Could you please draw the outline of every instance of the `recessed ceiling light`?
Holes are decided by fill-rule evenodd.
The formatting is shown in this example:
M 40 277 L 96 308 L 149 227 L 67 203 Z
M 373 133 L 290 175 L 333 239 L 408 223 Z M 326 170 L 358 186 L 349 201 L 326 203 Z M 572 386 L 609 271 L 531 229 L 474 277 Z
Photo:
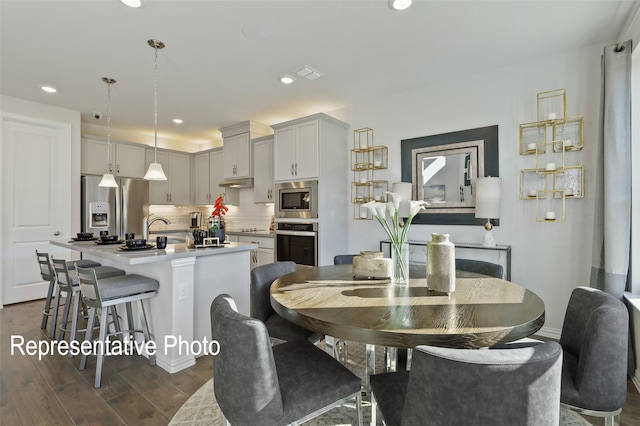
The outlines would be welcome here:
M 279 78 L 281 83 L 286 84 L 290 84 L 294 82 L 295 80 L 292 76 L 286 75 L 284 75 Z
M 41 85 L 43 86 L 40 86 L 41 90 L 42 90 L 48 93 L 53 93 L 57 92 L 57 89 L 53 88 L 55 87 L 45 85 Z
M 399 11 L 404 10 L 410 7 L 412 3 L 412 0 L 389 0 L 389 6 L 391 9 Z
M 120 2 L 129 7 L 136 8 L 140 7 L 141 5 L 141 0 L 120 0 Z
M 183 120 L 178 118 L 174 118 L 172 121 L 176 124 L 182 124 L 183 122 Z

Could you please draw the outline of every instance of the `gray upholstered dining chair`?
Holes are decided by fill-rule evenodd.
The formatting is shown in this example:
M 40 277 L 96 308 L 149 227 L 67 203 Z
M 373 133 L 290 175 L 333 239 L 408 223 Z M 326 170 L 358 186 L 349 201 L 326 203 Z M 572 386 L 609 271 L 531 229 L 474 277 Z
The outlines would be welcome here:
M 353 258 L 359 255 L 353 254 L 343 254 L 339 255 L 335 255 L 334 258 L 334 265 L 338 265 L 351 264 L 353 263 Z
M 306 329 L 285 319 L 276 313 L 270 302 L 270 286 L 276 279 L 284 275 L 297 271 L 297 265 L 291 261 L 285 261 L 283 262 L 277 262 L 256 267 L 250 272 L 250 316 L 263 322 L 266 326 L 270 336 L 281 341 L 308 340 L 313 343 L 317 343 L 323 339 L 323 335 Z
M 504 269 L 502 265 L 484 261 L 469 259 L 460 259 L 456 258 L 456 270 L 467 271 L 489 276 L 504 279 Z
M 221 294 L 214 299 L 211 305 L 211 316 L 212 338 L 220 343 L 220 351 L 213 360 L 214 393 L 223 416 L 223 424 L 260 426 L 269 425 L 299 424 L 355 397 L 359 425 L 362 423 L 361 406 L 361 380 L 344 366 L 310 342 L 304 340 L 290 341 L 272 347 L 266 326 L 262 321 L 238 313 L 233 299 L 228 294 Z
M 626 399 L 627 388 L 628 325 L 629 317 L 628 310 L 622 302 L 609 294 L 599 290 L 587 287 L 577 287 L 572 292 L 565 315 L 560 341 L 564 354 L 562 378 L 561 401 L 562 405 L 587 415 L 605 417 L 605 425 L 619 424 L 619 416 Z
M 457 349 L 428 346 L 418 346 L 414 351 L 411 371 L 371 375 L 370 382 L 373 393 L 372 402 L 372 415 L 375 416 L 377 404 L 387 425 L 450 425 L 499 426 L 504 425 L 557 426 L 559 421 L 562 350 L 558 343 L 550 342 L 528 348 L 496 350 Z

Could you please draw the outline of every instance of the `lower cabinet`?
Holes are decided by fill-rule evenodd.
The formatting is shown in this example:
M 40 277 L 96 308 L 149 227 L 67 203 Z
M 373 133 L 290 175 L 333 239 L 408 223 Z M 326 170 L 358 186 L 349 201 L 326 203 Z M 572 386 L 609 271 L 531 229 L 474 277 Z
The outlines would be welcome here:
M 252 250 L 250 254 L 251 265 L 251 269 L 260 266 L 274 262 L 274 237 L 243 236 L 239 236 L 238 241 L 240 242 L 258 244 L 259 248 L 256 250 Z

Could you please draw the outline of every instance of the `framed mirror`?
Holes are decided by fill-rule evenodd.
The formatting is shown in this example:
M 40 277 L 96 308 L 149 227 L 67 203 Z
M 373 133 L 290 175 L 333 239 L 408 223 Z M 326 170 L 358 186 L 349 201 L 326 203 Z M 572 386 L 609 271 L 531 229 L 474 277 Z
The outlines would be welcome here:
M 403 140 L 401 142 L 401 155 L 402 181 L 412 183 L 412 200 L 424 200 L 430 203 L 425 212 L 419 214 L 414 218 L 413 223 L 428 224 L 483 225 L 487 219 L 475 218 L 474 184 L 476 177 L 499 176 L 498 145 L 498 125 L 493 126 Z M 491 219 L 494 226 L 499 226 L 499 219 Z

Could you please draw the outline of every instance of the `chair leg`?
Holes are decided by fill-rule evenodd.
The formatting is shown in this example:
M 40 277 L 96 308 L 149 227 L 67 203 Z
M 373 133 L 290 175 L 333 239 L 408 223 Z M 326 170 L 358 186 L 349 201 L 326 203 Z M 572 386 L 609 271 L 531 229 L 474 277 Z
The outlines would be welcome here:
M 48 318 L 51 314 L 51 307 L 52 297 L 54 293 L 55 287 L 55 280 L 51 279 L 49 282 L 49 286 L 45 303 L 41 325 L 41 329 L 46 329 Z
M 59 308 L 60 298 L 61 291 L 56 286 L 54 296 L 53 304 L 52 321 L 50 325 L 49 334 L 49 338 L 54 338 L 56 332 L 58 312 Z
M 101 323 L 99 335 L 99 341 L 103 343 L 97 346 L 98 348 L 95 377 L 94 387 L 99 388 L 101 384 L 101 377 L 104 359 L 104 355 L 107 338 L 107 334 L 108 324 L 107 320 L 108 318 L 108 309 L 102 308 L 101 311 Z
M 371 393 L 371 418 L 370 425 L 372 426 L 376 426 L 377 420 L 377 402 L 373 393 Z
M 119 319 L 116 307 L 115 305 L 112 306 L 107 309 L 110 310 L 114 325 L 114 329 L 116 333 L 116 335 L 119 340 L 123 340 L 123 337 L 121 332 L 122 330 Z M 107 318 L 109 317 L 105 317 L 105 321 Z
M 77 329 L 78 315 L 80 314 L 79 310 L 79 306 L 80 292 L 76 290 L 73 297 L 74 298 L 72 310 L 73 315 L 72 318 L 71 335 L 69 341 L 73 341 L 77 340 Z M 71 353 L 70 351 L 68 357 L 70 358 L 72 357 Z
M 612 416 L 608 416 L 604 418 L 604 425 L 607 426 L 619 426 L 620 424 L 620 414 L 619 414 Z
M 145 344 L 151 340 L 150 335 L 148 323 L 146 314 L 145 312 L 143 300 L 140 300 L 141 311 L 143 323 L 142 325 L 143 327 L 144 338 Z M 156 358 L 155 354 L 149 354 L 149 357 L 150 365 L 156 365 Z
M 97 308 L 89 308 L 89 317 L 85 335 L 84 341 L 88 341 L 91 342 L 93 333 L 94 323 L 96 318 L 97 312 Z M 86 368 L 87 356 L 85 353 L 82 353 L 80 362 L 79 366 L 79 370 L 83 370 Z
M 69 320 L 69 313 L 71 302 L 72 297 L 71 293 L 66 293 L 65 302 L 62 316 L 60 324 L 60 331 L 58 334 L 58 340 L 63 340 L 65 335 L 65 331 L 67 327 Z
M 356 397 L 356 405 L 358 420 L 358 426 L 363 426 L 362 404 L 362 394 L 360 391 Z
M 129 340 L 134 340 L 136 339 L 135 326 L 134 317 L 133 315 L 132 304 L 131 302 L 127 302 L 125 306 L 126 306 L 127 322 L 127 327 L 126 329 L 128 330 L 127 335 Z

